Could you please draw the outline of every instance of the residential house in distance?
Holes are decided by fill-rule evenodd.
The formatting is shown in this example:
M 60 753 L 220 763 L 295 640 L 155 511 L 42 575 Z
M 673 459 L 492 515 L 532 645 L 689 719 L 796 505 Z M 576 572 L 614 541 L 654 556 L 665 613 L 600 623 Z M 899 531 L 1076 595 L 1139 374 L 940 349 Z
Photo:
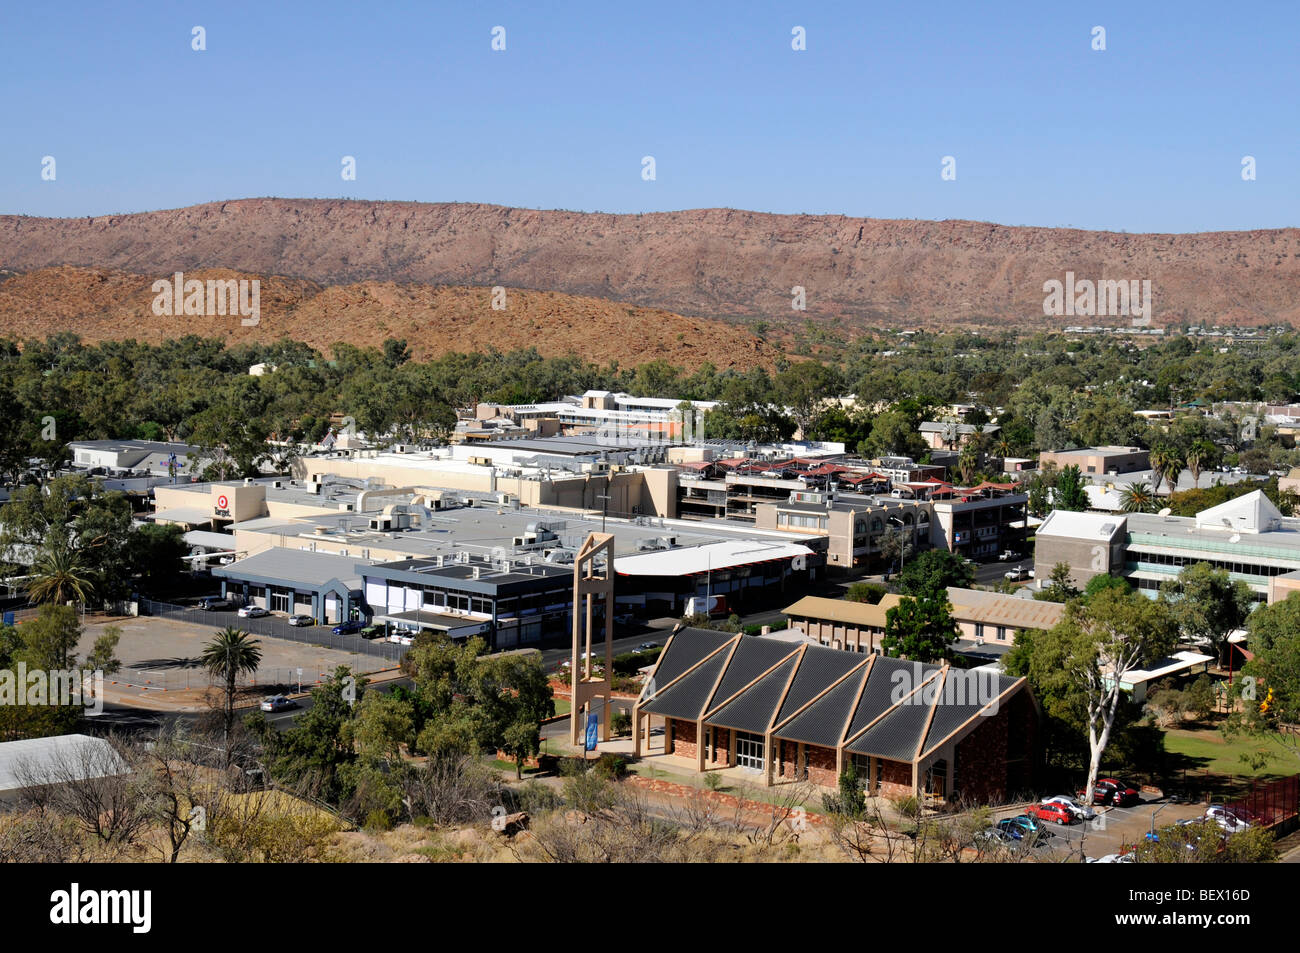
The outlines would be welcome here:
M 926 421 L 919 424 L 918 431 L 921 437 L 931 449 L 957 449 L 968 444 L 977 433 L 982 433 L 985 437 L 995 438 L 1002 428 L 996 424 L 987 424 L 979 426 L 950 421 Z

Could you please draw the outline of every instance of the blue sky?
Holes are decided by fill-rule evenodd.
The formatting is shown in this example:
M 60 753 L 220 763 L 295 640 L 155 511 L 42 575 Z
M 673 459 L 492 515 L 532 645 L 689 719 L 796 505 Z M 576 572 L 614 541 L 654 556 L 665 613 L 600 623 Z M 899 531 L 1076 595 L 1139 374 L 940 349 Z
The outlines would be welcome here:
M 6 3 L 0 9 L 0 213 L 72 216 L 171 208 L 212 200 L 265 196 L 484 202 L 529 207 L 635 212 L 711 207 L 894 218 L 973 219 L 1009 224 L 1179 232 L 1300 225 L 1300 3 L 1003 3 L 519 3 L 126 3 Z M 339 176 L 345 154 L 357 158 L 355 182 Z M 41 161 L 48 154 L 56 160 L 56 180 L 42 181 Z M 506 27 L 506 51 L 491 50 L 491 29 Z M 206 28 L 206 51 L 190 49 L 195 24 Z M 806 28 L 807 50 L 790 49 L 794 26 Z M 1257 180 L 1242 181 L 1241 161 L 1255 156 Z M 941 159 L 956 158 L 956 180 L 941 179 Z M 656 158 L 656 180 L 641 179 L 645 155 Z M 1093 51 L 1091 31 L 1106 28 L 1106 51 Z

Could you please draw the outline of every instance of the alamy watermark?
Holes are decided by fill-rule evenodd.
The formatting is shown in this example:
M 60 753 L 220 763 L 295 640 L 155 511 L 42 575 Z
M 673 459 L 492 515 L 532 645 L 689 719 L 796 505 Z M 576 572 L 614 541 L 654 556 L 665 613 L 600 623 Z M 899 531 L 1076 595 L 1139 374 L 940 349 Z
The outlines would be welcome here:
M 931 669 L 928 673 L 919 662 L 915 662 L 908 668 L 900 668 L 891 673 L 891 704 L 896 705 L 921 705 L 929 707 L 937 704 L 959 706 L 981 706 L 980 716 L 997 715 L 1001 690 L 997 673 L 989 670 L 962 670 L 950 669 L 946 677 L 941 678 Z
M 103 696 L 104 674 L 102 670 L 81 670 L 77 669 L 59 670 L 28 669 L 25 662 L 19 661 L 14 669 L 0 670 L 0 707 L 83 707 L 92 716 L 103 712 Z
M 1044 298 L 1043 309 L 1044 316 L 1131 317 L 1133 327 L 1150 325 L 1152 311 L 1150 278 L 1125 280 L 1105 279 L 1094 281 L 1088 279 L 1076 280 L 1074 272 L 1067 270 L 1064 283 L 1056 278 L 1043 283 Z
M 597 443 L 603 446 L 638 448 L 659 445 L 666 446 L 691 444 L 704 438 L 704 411 L 697 408 L 686 409 L 676 408 L 663 417 L 632 417 L 601 421 L 597 427 L 596 436 Z
M 162 279 L 155 281 L 151 287 L 156 296 L 151 305 L 155 316 L 211 316 L 240 315 L 243 326 L 257 326 L 260 322 L 260 279 L 208 279 L 206 283 L 197 279 L 186 280 L 183 272 L 176 272 L 172 280 Z

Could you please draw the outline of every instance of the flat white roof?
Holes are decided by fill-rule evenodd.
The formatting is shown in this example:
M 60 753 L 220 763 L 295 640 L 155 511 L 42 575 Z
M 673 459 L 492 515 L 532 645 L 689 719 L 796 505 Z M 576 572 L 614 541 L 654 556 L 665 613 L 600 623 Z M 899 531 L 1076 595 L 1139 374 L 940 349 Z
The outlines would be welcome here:
M 616 557 L 615 568 L 620 575 L 671 576 L 720 570 L 774 560 L 811 555 L 811 550 L 797 543 L 741 539 L 721 542 L 686 548 L 658 551 L 628 556 Z
M 1190 651 L 1180 651 L 1169 657 L 1158 660 L 1153 668 L 1129 670 L 1121 680 L 1121 685 L 1130 686 L 1161 678 L 1174 673 L 1192 668 L 1202 663 L 1214 661 L 1212 656 Z
M 1103 540 L 1109 540 L 1117 530 L 1122 531 L 1126 524 L 1126 516 L 1122 514 L 1099 514 L 1058 510 L 1051 511 L 1036 531 L 1037 537 L 1054 536 Z

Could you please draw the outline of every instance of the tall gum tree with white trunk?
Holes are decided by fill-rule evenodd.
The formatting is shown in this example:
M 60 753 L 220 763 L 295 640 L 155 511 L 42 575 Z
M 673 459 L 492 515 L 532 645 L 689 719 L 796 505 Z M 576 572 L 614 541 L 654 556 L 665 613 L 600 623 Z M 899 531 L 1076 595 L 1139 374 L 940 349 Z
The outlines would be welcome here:
M 1128 673 L 1170 653 L 1176 644 L 1178 628 L 1166 605 L 1136 593 L 1107 588 L 1090 597 L 1069 602 L 1063 620 L 1051 630 L 1034 633 L 1028 643 L 1030 647 L 1029 672 L 1037 689 L 1053 697 L 1045 700 L 1058 713 L 1074 712 L 1083 723 L 1089 741 L 1089 766 L 1084 803 L 1091 803 L 1102 757 L 1109 743 L 1124 694 L 1121 684 Z

